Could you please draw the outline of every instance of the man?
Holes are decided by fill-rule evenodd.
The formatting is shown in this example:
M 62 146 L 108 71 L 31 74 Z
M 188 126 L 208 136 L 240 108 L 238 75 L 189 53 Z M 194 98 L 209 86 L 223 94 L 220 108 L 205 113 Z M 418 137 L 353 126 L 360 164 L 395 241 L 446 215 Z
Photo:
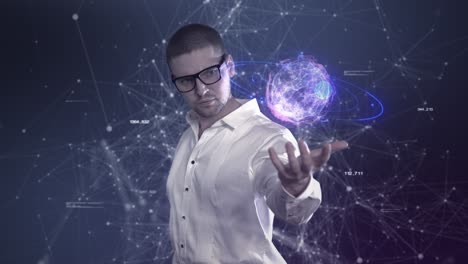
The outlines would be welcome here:
M 232 56 L 226 53 L 221 37 L 213 28 L 199 24 L 190 24 L 179 29 L 169 40 L 166 51 L 167 62 L 171 72 L 173 83 L 191 109 L 185 118 L 190 126 L 182 135 L 175 152 L 167 183 L 167 192 L 171 207 L 169 228 L 171 242 L 174 250 L 173 263 L 286 263 L 272 242 L 273 219 L 275 215 L 290 223 L 297 224 L 307 223 L 321 202 L 320 184 L 311 176 L 328 161 L 331 152 L 346 148 L 348 143 L 342 141 L 326 144 L 320 149 L 309 151 L 304 141 L 297 142 L 289 130 L 273 122 L 261 113 L 256 100 L 240 100 L 231 96 L 230 79 L 236 74 Z

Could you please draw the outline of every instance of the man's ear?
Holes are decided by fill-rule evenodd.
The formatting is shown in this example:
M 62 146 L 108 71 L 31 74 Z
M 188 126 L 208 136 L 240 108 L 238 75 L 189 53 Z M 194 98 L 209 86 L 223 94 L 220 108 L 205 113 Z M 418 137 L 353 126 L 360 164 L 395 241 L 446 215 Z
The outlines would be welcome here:
M 231 55 L 229 55 L 231 54 L 227 55 L 226 61 L 226 65 L 228 69 L 229 75 L 231 78 L 236 75 L 235 66 L 234 61 Z

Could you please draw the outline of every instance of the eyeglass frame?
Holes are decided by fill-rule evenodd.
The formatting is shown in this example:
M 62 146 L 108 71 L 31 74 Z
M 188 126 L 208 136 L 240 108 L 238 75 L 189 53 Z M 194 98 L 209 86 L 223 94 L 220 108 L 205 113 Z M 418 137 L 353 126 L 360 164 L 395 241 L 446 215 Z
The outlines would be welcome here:
M 228 54 L 224 53 L 219 64 L 213 65 L 201 70 L 197 73 L 190 75 L 181 76 L 176 78 L 172 78 L 172 81 L 177 90 L 181 93 L 187 93 L 192 91 L 196 88 L 197 84 L 196 83 L 196 79 L 199 79 L 202 83 L 206 85 L 210 85 L 218 82 L 222 79 L 221 68 L 220 70 L 221 67 L 224 63 L 227 56 L 227 55 Z M 210 83 L 206 83 L 200 78 L 200 74 L 207 70 L 211 69 L 212 68 L 217 68 L 219 75 L 219 79 L 214 82 Z M 195 80 L 194 83 L 193 88 L 187 91 L 181 91 L 176 84 L 177 79 L 188 78 L 186 77 L 191 77 Z

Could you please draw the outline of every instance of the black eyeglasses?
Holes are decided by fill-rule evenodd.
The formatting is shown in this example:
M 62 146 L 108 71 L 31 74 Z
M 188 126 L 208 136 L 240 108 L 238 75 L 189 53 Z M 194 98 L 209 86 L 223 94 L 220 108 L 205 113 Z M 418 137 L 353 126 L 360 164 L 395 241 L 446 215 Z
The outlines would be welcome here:
M 226 54 L 223 54 L 220 63 L 216 65 L 211 66 L 202 70 L 196 74 L 183 76 L 171 79 L 178 91 L 182 93 L 186 93 L 191 91 L 195 89 L 196 85 L 196 78 L 198 78 L 203 84 L 208 85 L 213 84 L 217 82 L 221 79 L 221 75 L 220 68 L 225 60 Z

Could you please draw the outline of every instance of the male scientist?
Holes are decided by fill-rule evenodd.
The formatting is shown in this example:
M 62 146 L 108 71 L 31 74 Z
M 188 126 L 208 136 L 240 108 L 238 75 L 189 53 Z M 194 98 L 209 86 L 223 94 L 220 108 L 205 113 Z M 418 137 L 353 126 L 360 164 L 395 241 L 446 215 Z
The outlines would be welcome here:
M 338 141 L 323 144 L 319 149 L 309 150 L 304 140 L 297 141 L 288 129 L 272 121 L 260 112 L 256 99 L 245 100 L 234 98 L 231 94 L 230 80 L 235 74 L 235 66 L 232 56 L 226 52 L 221 36 L 214 28 L 200 24 L 188 24 L 174 33 L 167 44 L 166 57 L 174 85 L 190 108 L 185 120 L 190 125 L 181 136 L 175 151 L 166 186 L 170 207 L 170 220 L 169 225 L 170 239 L 174 250 L 173 263 L 286 263 L 272 242 L 273 220 L 275 215 L 288 223 L 301 224 L 308 222 L 321 203 L 321 188 L 319 182 L 312 177 L 329 159 L 332 152 L 347 148 L 347 141 Z

